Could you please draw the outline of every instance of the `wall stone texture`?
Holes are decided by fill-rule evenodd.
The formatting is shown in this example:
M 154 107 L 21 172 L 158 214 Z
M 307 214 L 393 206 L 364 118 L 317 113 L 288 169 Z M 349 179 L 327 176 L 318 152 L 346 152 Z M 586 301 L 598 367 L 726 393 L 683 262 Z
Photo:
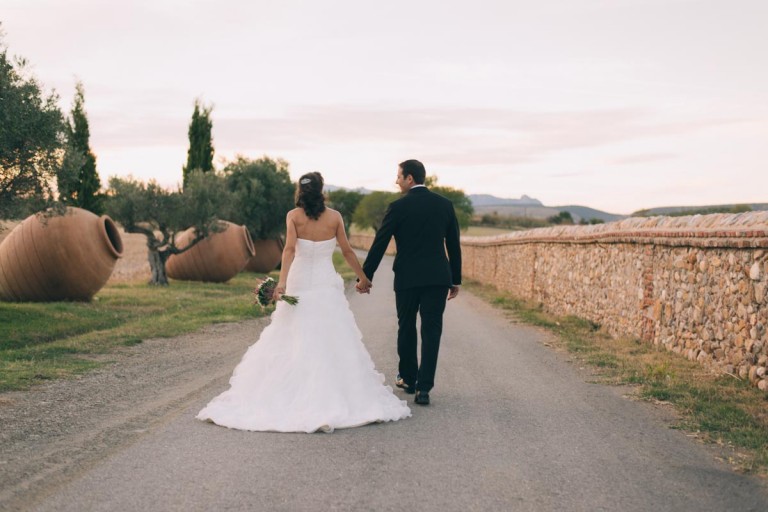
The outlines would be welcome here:
M 630 218 L 617 222 L 586 226 L 561 226 L 528 230 L 492 237 L 462 237 L 463 272 L 465 277 L 493 286 L 514 296 L 540 303 L 549 311 L 562 315 L 575 315 L 598 323 L 614 337 L 634 337 L 665 348 L 716 370 L 740 376 L 768 393 L 768 211 L 681 217 Z M 357 235 L 351 238 L 354 246 L 367 250 L 374 237 Z

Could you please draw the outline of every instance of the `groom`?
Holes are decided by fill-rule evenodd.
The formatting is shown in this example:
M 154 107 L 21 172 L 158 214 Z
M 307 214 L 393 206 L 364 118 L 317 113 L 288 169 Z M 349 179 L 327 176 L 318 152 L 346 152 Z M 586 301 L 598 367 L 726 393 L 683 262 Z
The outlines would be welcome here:
M 395 237 L 397 252 L 393 265 L 398 325 L 399 374 L 395 383 L 407 393 L 416 393 L 415 404 L 426 405 L 430 403 L 429 392 L 433 387 L 446 301 L 457 297 L 461 281 L 461 253 L 458 223 L 452 203 L 447 199 L 428 190 L 424 185 L 426 174 L 424 165 L 416 160 L 406 160 L 399 165 L 396 183 L 404 196 L 390 204 L 363 265 L 363 270 L 371 282 L 392 236 Z M 421 317 L 421 366 L 418 361 L 416 322 L 417 312 Z M 358 283 L 357 288 L 360 293 L 368 293 L 370 289 Z

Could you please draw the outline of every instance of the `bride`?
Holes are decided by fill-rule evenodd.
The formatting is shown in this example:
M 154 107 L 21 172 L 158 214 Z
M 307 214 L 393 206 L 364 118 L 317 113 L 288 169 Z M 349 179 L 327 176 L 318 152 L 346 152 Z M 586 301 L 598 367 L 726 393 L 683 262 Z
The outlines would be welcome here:
M 299 432 L 331 431 L 376 422 L 395 421 L 412 415 L 406 403 L 395 396 L 391 387 L 383 385 L 384 377 L 376 369 L 364 345 L 344 292 L 343 279 L 334 271 L 332 253 L 338 243 L 345 258 L 363 284 L 370 285 L 347 239 L 341 214 L 324 206 L 322 175 L 314 172 L 303 175 L 297 184 L 296 207 L 286 217 L 286 239 L 279 280 L 275 295 L 286 294 L 299 297 L 297 306 L 278 301 L 270 323 L 263 331 L 258 341 L 249 347 L 230 379 L 230 388 L 212 400 L 198 414 L 196 418 L 230 428 L 258 431 Z

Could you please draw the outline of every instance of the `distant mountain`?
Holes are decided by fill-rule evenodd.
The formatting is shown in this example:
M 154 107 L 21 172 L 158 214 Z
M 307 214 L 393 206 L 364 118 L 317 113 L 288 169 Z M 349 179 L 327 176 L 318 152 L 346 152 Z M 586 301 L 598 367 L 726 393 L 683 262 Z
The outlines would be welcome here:
M 629 216 L 609 213 L 588 207 L 576 205 L 568 205 L 566 206 L 560 206 L 552 207 L 559 211 L 566 211 L 570 213 L 576 222 L 582 219 L 588 221 L 592 219 L 599 219 L 605 222 L 611 222 L 621 220 L 626 218 Z
M 583 219 L 587 220 L 598 219 L 608 222 L 627 218 L 623 215 L 613 214 L 583 206 L 573 205 L 551 207 L 543 205 L 541 201 L 524 195 L 519 199 L 500 198 L 495 196 L 484 194 L 468 195 L 477 214 L 495 213 L 504 216 L 518 216 L 545 219 L 567 210 L 577 222 Z
M 472 194 L 468 196 L 474 207 L 501 206 L 543 206 L 543 204 L 538 200 L 525 195 L 521 196 L 519 199 L 501 198 L 486 194 Z
M 346 190 L 355 191 L 365 195 L 369 194 L 374 191 L 361 187 L 352 189 L 348 187 L 344 187 L 327 184 L 323 187 L 325 191 L 330 192 L 338 190 Z
M 525 206 L 527 205 L 488 205 L 486 206 L 474 206 L 474 210 L 476 215 L 493 214 L 503 216 L 524 217 L 538 219 L 545 219 L 559 214 L 559 210 L 550 207 L 535 205 Z
M 754 211 L 761 211 L 768 210 L 768 203 L 750 203 L 745 204 L 729 204 L 715 205 L 693 206 L 670 206 L 645 209 L 634 212 L 633 215 L 666 215 L 683 214 L 687 212 L 695 213 L 694 212 L 711 210 L 714 211 L 724 211 L 729 210 L 735 207 L 748 206 Z

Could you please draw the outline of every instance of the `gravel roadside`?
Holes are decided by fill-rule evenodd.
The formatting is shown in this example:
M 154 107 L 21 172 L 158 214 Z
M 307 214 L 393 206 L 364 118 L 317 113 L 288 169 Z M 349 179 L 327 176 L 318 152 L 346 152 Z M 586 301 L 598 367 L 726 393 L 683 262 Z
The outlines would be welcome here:
M 74 379 L 54 381 L 26 391 L 0 394 L 0 510 L 17 510 L 29 507 L 112 453 L 137 440 L 146 432 L 173 419 L 189 401 L 196 399 L 208 388 L 221 388 L 248 346 L 256 340 L 269 319 L 262 318 L 241 323 L 212 325 L 194 333 L 168 339 L 151 339 L 132 347 L 126 347 L 101 358 L 109 364 Z

